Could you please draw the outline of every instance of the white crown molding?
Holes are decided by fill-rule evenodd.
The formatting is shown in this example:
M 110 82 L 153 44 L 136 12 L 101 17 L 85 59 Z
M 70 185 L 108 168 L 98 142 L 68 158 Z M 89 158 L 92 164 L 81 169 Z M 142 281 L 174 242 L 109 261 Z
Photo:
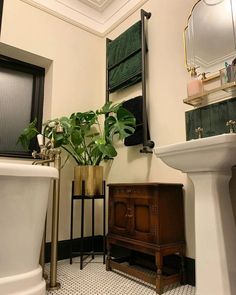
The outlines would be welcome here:
M 112 0 L 80 0 L 78 1 L 82 2 L 87 5 L 93 8 L 94 9 L 95 9 L 102 12 L 103 11 L 105 10 L 107 6 L 111 4 L 114 1 Z
M 19 0 L 37 8 L 69 23 L 92 33 L 98 36 L 103 37 L 111 31 L 139 8 L 149 0 Z
M 202 58 L 198 56 L 196 56 L 194 57 L 195 61 L 196 64 L 206 68 L 212 67 L 220 64 L 224 64 L 225 61 L 232 60 L 235 56 L 235 51 L 234 51 L 230 53 L 218 58 L 213 59 L 209 61 L 205 60 Z

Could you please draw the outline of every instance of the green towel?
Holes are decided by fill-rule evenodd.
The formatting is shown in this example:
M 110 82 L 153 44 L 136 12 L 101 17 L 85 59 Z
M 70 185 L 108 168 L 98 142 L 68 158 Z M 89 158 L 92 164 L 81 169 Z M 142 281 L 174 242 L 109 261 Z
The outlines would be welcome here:
M 141 36 L 141 21 L 140 20 L 123 33 L 114 40 L 109 43 L 107 50 L 108 59 L 109 81 L 109 92 L 113 92 L 120 89 L 130 86 L 141 81 L 142 79 L 142 51 L 141 44 L 142 43 Z

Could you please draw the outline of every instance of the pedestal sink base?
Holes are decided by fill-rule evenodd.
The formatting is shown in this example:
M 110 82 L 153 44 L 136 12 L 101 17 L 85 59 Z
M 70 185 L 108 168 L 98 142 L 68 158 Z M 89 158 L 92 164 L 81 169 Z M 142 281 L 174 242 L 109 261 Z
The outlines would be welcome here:
M 192 179 L 195 189 L 195 219 L 196 241 L 196 295 L 236 295 L 236 229 L 231 202 L 229 194 L 229 181 L 231 177 L 231 167 L 236 164 L 236 133 L 231 134 L 223 134 L 206 138 L 173 144 L 156 148 L 155 153 L 161 160 L 169 166 L 186 173 Z
M 187 173 L 194 183 L 195 191 L 195 220 L 196 242 L 196 295 L 236 295 L 236 230 L 233 212 L 229 192 L 229 181 L 231 177 L 231 171 L 222 172 L 201 172 Z

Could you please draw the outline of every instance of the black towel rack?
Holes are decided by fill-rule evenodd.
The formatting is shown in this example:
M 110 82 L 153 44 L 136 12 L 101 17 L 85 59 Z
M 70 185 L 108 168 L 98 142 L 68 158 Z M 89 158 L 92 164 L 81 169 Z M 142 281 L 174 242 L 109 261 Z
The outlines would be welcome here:
M 143 126 L 143 146 L 141 150 L 139 151 L 142 153 L 152 153 L 152 149 L 153 149 L 155 145 L 153 141 L 148 139 L 148 131 L 147 126 L 148 128 L 147 111 L 147 107 L 146 74 L 146 55 L 147 49 L 146 40 L 145 19 L 150 19 L 151 15 L 151 13 L 141 9 L 141 45 L 142 67 L 142 86 L 143 108 L 142 112 Z M 109 96 L 110 92 L 109 87 L 109 71 L 108 54 L 106 54 L 106 101 L 109 101 Z M 108 44 L 113 41 L 112 40 L 108 38 L 106 38 L 106 47 L 108 50 Z

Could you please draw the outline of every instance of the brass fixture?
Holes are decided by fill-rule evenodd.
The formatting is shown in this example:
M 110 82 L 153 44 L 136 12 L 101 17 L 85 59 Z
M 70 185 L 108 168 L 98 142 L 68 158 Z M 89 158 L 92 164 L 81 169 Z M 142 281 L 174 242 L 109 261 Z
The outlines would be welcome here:
M 196 66 L 192 67 L 191 67 L 187 69 L 190 73 L 191 75 L 191 77 L 195 77 L 198 76 L 197 71 L 197 69 L 200 67 L 194 67 Z
M 63 133 L 64 130 L 63 127 L 60 122 L 56 125 L 56 133 Z
M 54 163 L 54 167 L 58 170 L 59 174 L 59 178 L 53 180 L 53 194 L 52 217 L 52 221 L 51 244 L 51 254 L 50 273 L 50 277 L 49 282 L 47 285 L 47 289 L 52 291 L 53 290 L 57 290 L 60 288 L 60 284 L 57 280 L 57 259 L 58 237 L 59 211 L 60 191 L 60 181 L 61 159 L 61 150 L 54 147 L 54 137 L 46 143 L 45 136 L 45 131 L 48 126 L 49 125 L 45 125 L 43 133 L 43 141 L 40 145 L 40 152 L 33 151 L 32 156 L 35 158 L 40 158 L 31 163 L 34 165 L 45 165 L 45 164 L 49 165 L 49 163 Z M 45 242 L 45 238 L 43 238 L 41 254 L 40 261 L 43 271 L 43 277 L 44 275 L 44 256 Z M 63 132 L 63 127 L 59 124 L 54 123 L 55 132 L 59 133 Z
M 41 251 L 39 261 L 40 266 L 41 264 L 42 270 L 42 275 L 45 280 L 49 279 L 48 278 L 48 276 L 45 272 L 45 252 L 46 236 L 46 229 L 47 219 L 47 215 L 46 217 L 44 231 L 41 247 Z
M 229 127 L 229 133 L 234 133 L 235 131 L 234 127 L 236 123 L 236 121 L 232 120 L 230 120 L 226 122 L 226 126 Z
M 195 129 L 195 131 L 198 135 L 198 139 L 202 138 L 203 132 L 203 128 L 199 127 Z
M 203 72 L 201 73 L 197 76 L 201 76 L 201 79 L 204 83 L 206 79 L 207 80 L 209 79 L 205 76 L 211 72 Z

